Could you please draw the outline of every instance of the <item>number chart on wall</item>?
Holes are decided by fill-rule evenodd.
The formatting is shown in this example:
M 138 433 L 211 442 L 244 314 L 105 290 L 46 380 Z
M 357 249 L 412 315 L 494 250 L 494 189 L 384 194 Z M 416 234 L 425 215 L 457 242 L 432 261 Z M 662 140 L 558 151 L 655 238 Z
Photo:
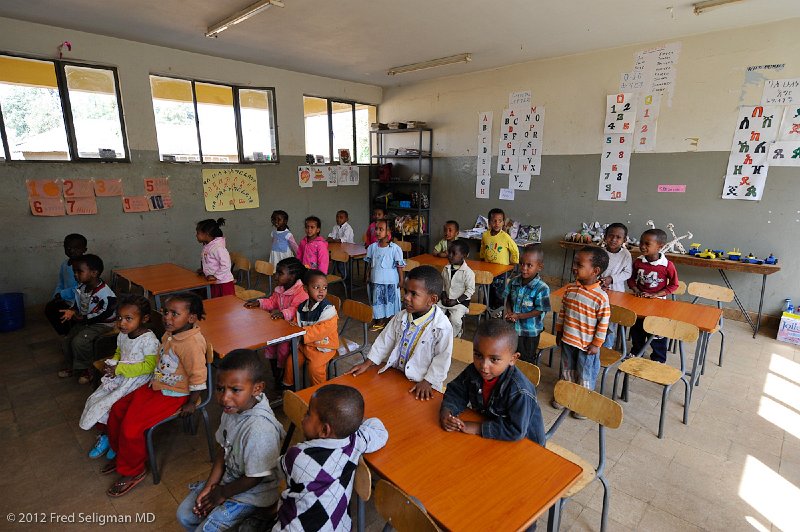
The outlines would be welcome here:
M 635 95 L 631 93 L 622 93 L 614 95 L 608 95 L 607 99 L 601 157 L 601 164 L 598 200 L 605 201 L 626 201 L 631 153 L 633 145 L 633 136 L 637 109 Z
M 98 213 L 97 197 L 121 197 L 123 212 L 141 212 L 167 209 L 173 206 L 169 189 L 168 178 L 144 178 L 144 189 L 147 194 L 140 196 L 123 196 L 122 179 L 107 179 L 103 178 L 87 179 L 61 179 L 27 180 L 26 185 L 29 204 L 32 216 L 90 215 Z

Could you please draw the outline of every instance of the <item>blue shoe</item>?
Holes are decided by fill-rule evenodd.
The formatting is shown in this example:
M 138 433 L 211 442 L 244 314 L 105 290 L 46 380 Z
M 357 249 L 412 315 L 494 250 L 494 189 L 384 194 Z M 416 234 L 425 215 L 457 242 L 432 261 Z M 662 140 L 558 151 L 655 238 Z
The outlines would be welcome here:
M 116 456 L 116 454 L 114 450 L 109 447 L 109 448 L 106 454 L 106 458 L 109 460 L 113 460 Z
M 95 446 L 91 449 L 88 455 L 90 458 L 95 459 L 105 454 L 110 448 L 109 440 L 107 435 L 103 434 L 98 437 Z

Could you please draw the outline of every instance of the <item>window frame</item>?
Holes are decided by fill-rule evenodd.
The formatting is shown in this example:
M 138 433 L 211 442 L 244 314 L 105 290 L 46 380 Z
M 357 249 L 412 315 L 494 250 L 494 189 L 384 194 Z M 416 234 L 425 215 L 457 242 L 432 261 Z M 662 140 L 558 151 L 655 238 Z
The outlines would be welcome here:
M 234 164 L 239 165 L 262 164 L 280 164 L 280 158 L 278 118 L 276 91 L 274 87 L 235 85 L 230 83 L 201 79 L 189 78 L 173 75 L 168 75 L 150 72 L 148 76 L 148 82 L 152 76 L 163 78 L 178 80 L 190 83 L 192 91 L 194 115 L 198 146 L 199 161 L 162 161 L 159 147 L 159 162 L 164 162 L 172 164 Z M 232 89 L 235 132 L 237 147 L 237 156 L 239 160 L 234 162 L 204 162 L 203 157 L 202 140 L 200 130 L 198 107 L 196 92 L 196 83 L 215 85 L 226 87 Z M 274 141 L 276 155 L 274 159 L 259 161 L 245 159 L 243 150 L 244 142 L 242 126 L 239 90 L 258 90 L 272 93 L 270 101 L 275 134 Z M 153 100 L 151 87 L 151 103 Z
M 372 161 L 358 162 L 356 150 L 358 149 L 356 119 L 356 105 L 370 106 L 375 107 L 376 117 L 377 115 L 378 105 L 374 104 L 338 98 L 313 95 L 304 93 L 302 98 L 316 98 L 326 101 L 328 132 L 329 156 L 329 164 L 334 164 L 333 127 L 333 115 L 332 108 L 334 103 L 339 104 L 346 104 L 351 106 L 352 120 L 352 129 L 353 133 L 352 142 L 353 149 L 351 153 L 351 165 L 369 165 Z
M 5 157 L 4 163 L 77 163 L 85 162 L 114 163 L 130 163 L 131 161 L 119 79 L 117 66 L 71 60 L 45 58 L 29 55 L 0 51 L 1 56 L 52 63 L 54 68 L 64 124 L 67 141 L 69 160 L 56 159 L 16 160 L 10 159 L 10 148 L 5 128 L 2 106 L 0 106 L 0 139 L 2 140 Z M 77 138 L 74 127 L 72 110 L 65 68 L 69 66 L 111 71 L 114 78 L 114 86 L 121 131 L 124 156 L 122 158 L 106 159 L 99 157 L 81 157 L 78 153 Z

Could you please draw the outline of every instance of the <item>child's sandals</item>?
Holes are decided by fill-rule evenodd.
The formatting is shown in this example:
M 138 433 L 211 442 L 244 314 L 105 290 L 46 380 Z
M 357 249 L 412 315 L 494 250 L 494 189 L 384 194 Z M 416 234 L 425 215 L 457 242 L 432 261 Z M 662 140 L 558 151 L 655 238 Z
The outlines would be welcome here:
M 121 497 L 127 493 L 142 481 L 143 481 L 146 475 L 147 471 L 145 468 L 140 474 L 132 477 L 123 477 L 115 482 L 107 491 L 107 495 L 111 497 Z M 128 480 L 123 480 L 124 478 L 128 478 Z
M 116 464 L 115 460 L 111 460 L 101 467 L 99 471 L 101 475 L 107 475 L 116 472 Z

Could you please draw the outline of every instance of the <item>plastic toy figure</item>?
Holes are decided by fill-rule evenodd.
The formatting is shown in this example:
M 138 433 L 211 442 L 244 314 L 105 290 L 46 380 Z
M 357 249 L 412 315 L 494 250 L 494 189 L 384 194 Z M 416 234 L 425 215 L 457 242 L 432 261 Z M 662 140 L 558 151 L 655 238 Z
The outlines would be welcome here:
M 741 253 L 739 249 L 737 248 L 733 248 L 733 250 L 729 251 L 727 255 L 728 260 L 737 261 L 739 261 L 741 257 Z
M 701 244 L 699 243 L 693 243 L 690 245 L 690 249 L 688 253 L 688 254 L 694 256 L 699 255 L 701 251 L 700 250 Z
M 716 253 L 707 247 L 703 252 L 695 256 L 697 256 L 701 258 L 711 259 L 715 259 L 716 257 Z
M 770 255 L 764 260 L 764 264 L 772 265 L 776 265 L 778 262 L 778 260 L 771 252 Z

